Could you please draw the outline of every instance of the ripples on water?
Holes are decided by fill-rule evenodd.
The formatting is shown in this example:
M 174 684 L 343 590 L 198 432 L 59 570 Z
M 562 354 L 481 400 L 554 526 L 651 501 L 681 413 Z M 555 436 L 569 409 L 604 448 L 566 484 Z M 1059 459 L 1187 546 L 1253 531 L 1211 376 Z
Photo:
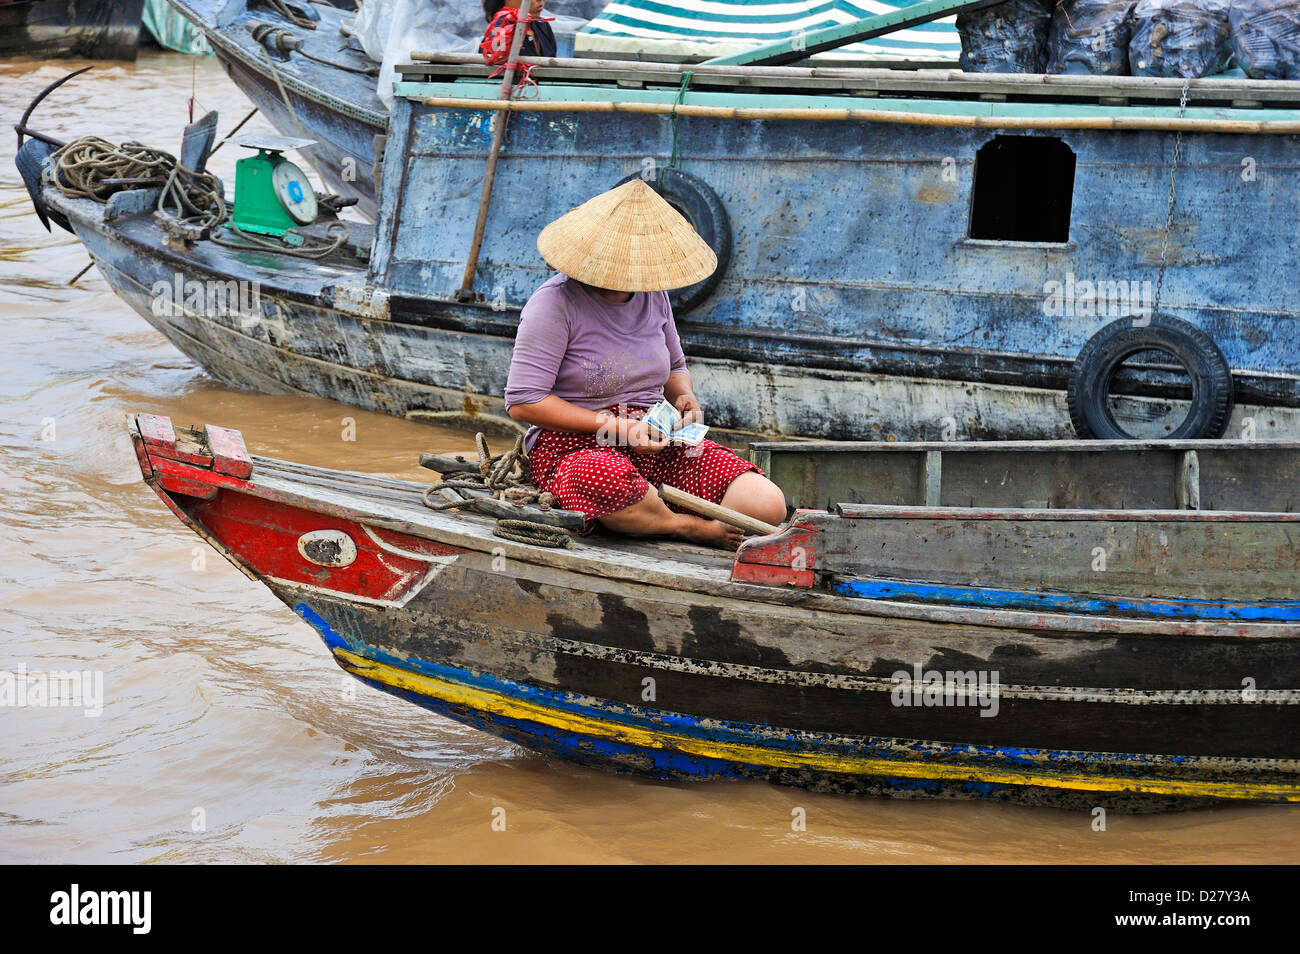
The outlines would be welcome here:
M 555 763 L 362 686 L 336 668 L 315 634 L 264 588 L 246 579 L 186 531 L 143 484 L 122 425 L 128 410 L 239 427 L 258 453 L 369 472 L 414 478 L 416 449 L 469 449 L 470 435 L 412 424 L 321 400 L 240 393 L 215 383 L 115 297 L 95 271 L 68 285 L 89 259 L 73 237 L 39 227 L 13 163 L 13 138 L 0 135 L 0 572 L 0 669 L 103 669 L 106 707 L 99 719 L 66 709 L 0 709 L 0 862 L 387 861 L 672 861 L 903 862 L 1300 861 L 1300 810 L 1260 807 L 1109 820 L 1107 833 L 1092 832 L 1088 815 L 994 805 L 911 802 L 819 796 L 760 783 L 663 784 Z M 144 52 L 136 65 L 104 64 L 60 90 L 38 110 L 32 125 L 61 139 L 89 133 L 176 150 L 192 90 L 199 108 L 221 111 L 220 136 L 250 108 L 212 59 Z M 79 63 L 0 62 L 0 118 L 17 117 L 33 93 Z M 214 159 L 215 170 L 231 183 L 238 149 L 228 144 Z M 357 420 L 357 442 L 341 441 L 343 417 Z M 807 832 L 790 830 L 795 806 L 807 810 Z M 505 808 L 508 831 L 491 831 L 492 812 Z M 193 831 L 196 810 L 202 810 L 207 829 Z M 245 131 L 270 131 L 258 118 Z M 55 440 L 39 440 L 52 422 Z

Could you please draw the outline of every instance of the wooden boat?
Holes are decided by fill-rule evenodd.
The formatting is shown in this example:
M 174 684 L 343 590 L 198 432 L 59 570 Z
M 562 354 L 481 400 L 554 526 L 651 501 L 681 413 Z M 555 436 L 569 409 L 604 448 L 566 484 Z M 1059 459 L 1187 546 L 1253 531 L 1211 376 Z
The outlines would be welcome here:
M 6 0 L 0 3 L 0 57 L 19 56 L 135 60 L 137 56 L 144 0 L 113 2 L 109 0 Z
M 375 137 L 385 134 L 388 112 L 376 94 L 377 67 L 362 52 L 349 46 L 341 25 L 355 12 L 335 6 L 290 0 L 284 8 L 316 26 L 307 30 L 286 17 L 278 7 L 255 0 L 169 0 L 173 7 L 200 29 L 229 77 L 272 124 L 285 135 L 317 140 L 310 150 L 313 165 L 330 189 L 341 196 L 357 198 L 356 210 L 371 221 L 376 217 Z M 299 46 L 292 50 L 282 50 L 279 36 L 291 36 Z M 253 29 L 264 25 L 270 29 L 256 38 Z
M 509 428 L 500 404 L 520 307 L 550 273 L 534 247 L 544 223 L 629 175 L 650 174 L 675 155 L 659 187 L 720 253 L 717 273 L 674 296 L 678 327 L 701 395 L 717 428 L 745 439 L 1060 439 L 1089 418 L 1111 418 L 1118 436 L 1300 439 L 1300 362 L 1285 223 L 1300 217 L 1300 168 L 1289 160 L 1289 136 L 1300 132 L 1300 85 L 1281 81 L 971 74 L 772 66 L 797 54 L 791 42 L 745 60 L 691 66 L 533 59 L 538 90 L 524 99 L 500 100 L 498 83 L 474 57 L 424 56 L 402 70 L 385 158 L 381 210 L 374 232 L 355 228 L 349 250 L 323 263 L 223 249 L 203 240 L 179 247 L 150 215 L 150 192 L 104 207 L 65 198 L 46 185 L 44 203 L 67 218 L 119 295 L 217 378 L 238 386 L 316 394 L 395 414 Z M 252 313 L 159 309 L 151 288 L 180 274 L 183 283 L 258 283 L 261 305 Z M 512 115 L 479 245 L 474 244 L 495 114 Z M 804 38 L 803 52 L 835 46 L 899 23 L 899 14 Z M 1225 197 L 1223 155 L 1247 155 Z M 1144 287 L 1161 284 L 1159 313 L 1143 315 Z M 926 15 L 963 6 L 935 1 Z
M 1076 808 L 1162 809 L 1226 803 L 1300 801 L 1300 587 L 1296 485 L 1300 444 L 971 444 L 769 445 L 754 449 L 783 479 L 795 513 L 775 534 L 748 538 L 735 556 L 687 545 L 592 535 L 560 550 L 501 540 L 486 515 L 428 510 L 420 500 L 426 485 L 249 456 L 235 430 L 175 428 L 168 419 L 140 414 L 129 426 L 144 478 L 179 519 L 316 629 L 340 666 L 371 686 L 543 753 L 658 779 L 759 778 L 823 791 L 1002 800 Z M 827 491 L 861 501 L 812 510 Z

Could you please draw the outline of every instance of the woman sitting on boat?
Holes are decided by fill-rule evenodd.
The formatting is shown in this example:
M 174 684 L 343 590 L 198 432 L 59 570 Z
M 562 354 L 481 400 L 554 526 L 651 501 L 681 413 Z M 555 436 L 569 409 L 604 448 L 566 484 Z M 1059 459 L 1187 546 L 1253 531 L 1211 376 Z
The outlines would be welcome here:
M 694 448 L 666 440 L 642 419 L 646 410 L 665 399 L 690 423 L 704 421 L 673 320 L 667 291 L 703 280 L 717 268 L 717 257 L 686 220 L 639 178 L 593 198 L 545 227 L 537 246 L 549 266 L 560 271 L 531 296 L 522 311 L 505 393 L 509 416 L 532 425 L 526 441 L 534 483 L 555 495 L 560 506 L 581 512 L 614 532 L 640 536 L 665 535 L 734 550 L 743 534 L 724 523 L 670 510 L 654 488 L 661 482 L 773 524 L 785 520 L 784 494 L 756 466 L 707 438 Z

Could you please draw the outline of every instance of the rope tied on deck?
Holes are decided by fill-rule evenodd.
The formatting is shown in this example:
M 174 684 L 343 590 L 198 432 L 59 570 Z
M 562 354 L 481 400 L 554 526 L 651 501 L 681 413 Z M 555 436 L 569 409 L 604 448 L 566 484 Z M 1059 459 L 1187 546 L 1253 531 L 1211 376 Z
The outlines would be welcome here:
M 493 534 L 498 537 L 515 542 L 550 548 L 567 548 L 571 546 L 572 538 L 564 529 L 522 520 L 498 519 L 494 525 Z
M 283 0 L 261 0 L 267 7 L 300 28 L 314 30 L 318 29 L 316 22 L 298 14 Z
M 435 481 L 422 494 L 422 502 L 432 510 L 475 509 L 476 499 L 463 492 L 486 491 L 494 498 L 521 508 L 534 503 L 544 512 L 555 506 L 555 495 L 541 490 L 531 483 L 522 433 L 518 436 L 512 449 L 498 456 L 491 455 L 485 436 L 479 431 L 475 439 L 478 456 L 478 473 L 462 472 Z M 493 534 L 505 539 L 533 545 L 558 548 L 571 546 L 572 538 L 565 529 L 521 520 L 501 519 L 497 521 Z M 463 499 L 430 500 L 431 495 L 449 489 L 461 495 Z
M 166 179 L 179 164 L 171 154 L 132 141 L 117 145 L 97 136 L 86 136 L 74 140 L 52 153 L 50 157 L 56 171 L 55 182 L 63 193 L 70 197 L 90 198 L 105 203 L 110 196 L 122 187 L 117 184 L 106 184 L 104 180 L 149 179 Z M 215 176 L 209 177 L 215 185 Z

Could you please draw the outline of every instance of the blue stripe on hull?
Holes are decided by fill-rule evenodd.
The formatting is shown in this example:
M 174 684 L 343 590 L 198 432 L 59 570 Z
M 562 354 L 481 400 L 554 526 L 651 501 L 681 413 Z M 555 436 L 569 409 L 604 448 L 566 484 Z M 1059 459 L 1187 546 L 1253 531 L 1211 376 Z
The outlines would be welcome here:
M 1267 622 L 1300 622 L 1300 601 L 1263 601 L 1255 603 L 1202 600 L 1157 600 L 1104 596 L 1080 596 L 1048 591 L 1017 591 L 891 580 L 851 579 L 838 581 L 832 587 L 833 591 L 848 596 L 870 599 L 903 600 L 939 604 L 989 608 L 1074 613 Z

